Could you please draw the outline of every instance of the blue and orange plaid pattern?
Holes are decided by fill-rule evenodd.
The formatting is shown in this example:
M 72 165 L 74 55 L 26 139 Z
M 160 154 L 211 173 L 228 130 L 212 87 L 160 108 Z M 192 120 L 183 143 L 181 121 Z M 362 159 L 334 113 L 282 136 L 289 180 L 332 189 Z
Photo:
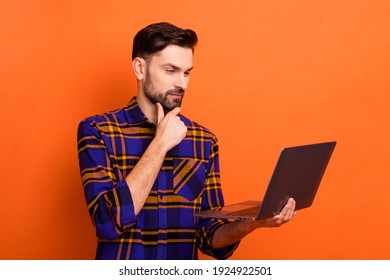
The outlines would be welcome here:
M 210 246 L 214 232 L 222 225 L 228 221 L 212 219 L 197 220 L 192 214 L 205 209 L 218 208 L 224 205 L 220 182 L 219 160 L 217 139 L 210 131 L 196 123 L 180 115 L 187 128 L 187 134 L 181 143 L 167 153 L 161 169 L 143 208 L 139 214 L 135 217 L 131 194 L 125 179 L 142 155 L 154 137 L 155 127 L 143 114 L 134 96 L 126 107 L 109 113 L 88 118 L 80 123 L 78 131 L 78 149 L 81 177 L 89 213 L 96 230 L 98 241 L 96 259 L 198 259 L 198 248 L 204 253 L 219 259 L 229 258 L 239 243 L 216 251 Z

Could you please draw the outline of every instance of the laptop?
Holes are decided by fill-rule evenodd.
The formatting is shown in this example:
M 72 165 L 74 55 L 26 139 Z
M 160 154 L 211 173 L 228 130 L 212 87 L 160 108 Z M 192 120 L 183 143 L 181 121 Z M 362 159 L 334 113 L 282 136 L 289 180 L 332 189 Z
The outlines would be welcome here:
M 281 152 L 267 189 L 262 201 L 246 201 L 223 207 L 219 210 L 214 209 L 201 211 L 194 214 L 195 217 L 204 218 L 215 218 L 239 220 L 259 220 L 272 217 L 278 215 L 291 197 L 296 201 L 296 211 L 311 206 L 323 176 L 337 142 L 326 142 L 314 144 L 284 148 Z

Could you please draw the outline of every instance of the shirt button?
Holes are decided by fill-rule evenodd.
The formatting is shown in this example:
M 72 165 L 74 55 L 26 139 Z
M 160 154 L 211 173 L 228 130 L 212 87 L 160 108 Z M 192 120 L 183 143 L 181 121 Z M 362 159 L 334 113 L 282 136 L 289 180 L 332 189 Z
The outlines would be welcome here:
M 162 200 L 164 196 L 162 195 L 164 194 L 160 194 L 160 199 Z
M 165 226 L 160 226 L 160 229 L 163 230 L 165 229 Z

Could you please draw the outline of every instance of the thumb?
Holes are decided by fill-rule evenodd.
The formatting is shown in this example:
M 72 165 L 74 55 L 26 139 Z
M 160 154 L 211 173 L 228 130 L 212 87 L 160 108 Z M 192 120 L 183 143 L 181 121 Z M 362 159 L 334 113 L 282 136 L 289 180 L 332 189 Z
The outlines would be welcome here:
M 163 108 L 161 104 L 160 103 L 156 103 L 157 111 L 157 124 L 159 124 L 164 117 L 165 116 Z

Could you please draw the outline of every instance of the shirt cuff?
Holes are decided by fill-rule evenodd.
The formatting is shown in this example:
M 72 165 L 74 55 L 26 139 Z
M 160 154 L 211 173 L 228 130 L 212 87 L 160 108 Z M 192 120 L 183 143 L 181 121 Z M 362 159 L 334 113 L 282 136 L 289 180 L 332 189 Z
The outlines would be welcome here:
M 217 259 L 226 259 L 232 256 L 232 255 L 239 245 L 240 241 L 228 246 L 218 249 L 212 248 L 212 239 L 215 232 L 224 224 L 231 223 L 227 220 L 217 219 L 205 219 L 199 221 L 200 228 L 197 233 L 198 233 L 198 244 L 200 249 L 203 253 L 208 255 Z
M 133 226 L 137 219 L 134 209 L 133 201 L 129 187 L 127 184 L 126 179 L 122 181 L 118 182 L 115 186 L 111 191 L 107 193 L 106 198 L 111 206 L 112 217 L 117 225 L 122 229 L 126 229 Z

